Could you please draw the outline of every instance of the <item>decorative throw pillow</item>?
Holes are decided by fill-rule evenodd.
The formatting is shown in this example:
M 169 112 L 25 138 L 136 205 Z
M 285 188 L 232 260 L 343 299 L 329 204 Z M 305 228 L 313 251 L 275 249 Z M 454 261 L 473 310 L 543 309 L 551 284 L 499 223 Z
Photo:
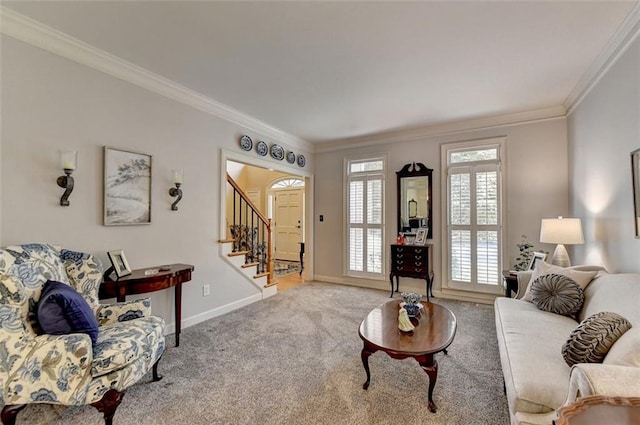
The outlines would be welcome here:
M 567 316 L 574 316 L 580 309 L 584 301 L 584 291 L 574 280 L 566 276 L 555 274 L 548 274 L 539 277 L 532 283 L 530 291 L 531 301 L 541 310 Z
M 533 271 L 524 295 L 522 299 L 531 302 L 530 289 L 533 282 L 539 277 L 548 274 L 557 274 L 569 277 L 575 281 L 584 291 L 599 271 L 582 271 L 571 268 L 565 268 L 557 266 L 544 262 L 538 262 L 534 271 Z
M 76 333 L 86 333 L 91 337 L 92 343 L 95 346 L 98 335 L 98 323 L 93 311 L 85 299 L 74 289 L 70 286 L 64 283 L 48 280 L 43 287 L 42 294 L 37 306 L 37 316 L 38 322 L 43 331 L 48 334 L 57 335 Z
M 613 312 L 599 312 L 583 320 L 574 331 L 570 334 L 569 338 L 562 348 L 562 353 L 563 357 L 569 366 L 579 363 L 601 363 L 607 355 L 608 351 L 614 344 L 632 325 L 627 319 Z

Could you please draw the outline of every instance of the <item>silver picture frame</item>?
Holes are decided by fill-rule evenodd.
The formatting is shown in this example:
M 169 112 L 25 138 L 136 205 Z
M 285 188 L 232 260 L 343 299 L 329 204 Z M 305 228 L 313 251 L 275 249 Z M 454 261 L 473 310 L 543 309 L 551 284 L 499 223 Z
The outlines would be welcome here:
M 132 272 L 123 250 L 114 250 L 107 253 L 110 261 L 116 274 L 117 278 L 120 278 L 131 274 Z
M 547 253 L 543 252 L 533 252 L 533 255 L 530 261 L 529 265 L 528 270 L 535 270 L 536 266 L 541 262 L 545 261 L 547 257 Z
M 104 146 L 104 226 L 127 225 L 142 225 L 151 223 L 151 198 L 152 156 L 148 154 L 113 148 Z

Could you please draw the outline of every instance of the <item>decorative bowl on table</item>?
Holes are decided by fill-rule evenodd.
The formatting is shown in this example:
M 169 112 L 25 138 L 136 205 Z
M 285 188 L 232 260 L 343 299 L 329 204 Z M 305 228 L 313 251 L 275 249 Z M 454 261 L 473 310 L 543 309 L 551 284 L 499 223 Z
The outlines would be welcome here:
M 422 297 L 422 295 L 418 293 L 408 292 L 403 292 L 401 295 L 403 299 L 403 301 L 407 304 L 417 304 L 421 301 Z

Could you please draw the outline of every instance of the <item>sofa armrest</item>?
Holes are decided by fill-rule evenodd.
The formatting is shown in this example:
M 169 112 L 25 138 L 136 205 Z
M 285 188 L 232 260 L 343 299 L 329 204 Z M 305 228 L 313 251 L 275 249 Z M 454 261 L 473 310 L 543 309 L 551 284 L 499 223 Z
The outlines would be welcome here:
M 122 302 L 113 304 L 101 304 L 98 309 L 97 314 L 97 319 L 100 326 L 135 319 L 137 318 L 151 316 L 151 298 L 138 299 L 140 300 Z
M 570 373 L 569 390 L 565 404 L 573 403 L 578 398 L 593 395 L 601 395 L 627 397 L 640 397 L 640 368 L 632 366 L 611 365 L 596 363 L 581 363 L 573 366 Z
M 20 404 L 54 399 L 56 403 L 67 404 L 74 404 L 76 394 L 70 392 L 69 389 L 84 388 L 81 384 L 89 378 L 93 356 L 92 345 L 90 335 L 78 333 L 65 335 L 40 335 L 30 340 L 28 346 L 24 348 L 24 354 L 11 368 L 11 373 L 7 375 L 2 390 L 5 404 Z

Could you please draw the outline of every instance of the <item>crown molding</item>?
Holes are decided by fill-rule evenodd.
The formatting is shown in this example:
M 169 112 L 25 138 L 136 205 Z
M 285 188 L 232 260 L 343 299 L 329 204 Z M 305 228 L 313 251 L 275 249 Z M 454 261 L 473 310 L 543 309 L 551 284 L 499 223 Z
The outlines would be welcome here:
M 456 121 L 424 127 L 379 133 L 369 135 L 318 143 L 315 147 L 315 153 L 321 153 L 339 150 L 391 143 L 404 142 L 440 136 L 444 136 L 469 132 L 536 122 L 567 117 L 564 105 L 529 111 Z
M 313 152 L 313 144 L 305 140 L 285 132 L 235 109 L 161 76 L 86 43 L 16 12 L 4 6 L 0 6 L 0 32 L 6 35 L 31 45 L 97 70 L 160 95 L 236 124 L 250 130 L 257 132 L 266 137 L 271 137 L 300 149 Z
M 594 87 L 609 69 L 627 49 L 640 33 L 640 2 L 636 2 L 634 6 L 616 32 L 609 41 L 604 49 L 592 65 L 588 68 L 572 91 L 568 96 L 563 103 L 567 111 L 567 115 L 571 114 L 573 111 Z

